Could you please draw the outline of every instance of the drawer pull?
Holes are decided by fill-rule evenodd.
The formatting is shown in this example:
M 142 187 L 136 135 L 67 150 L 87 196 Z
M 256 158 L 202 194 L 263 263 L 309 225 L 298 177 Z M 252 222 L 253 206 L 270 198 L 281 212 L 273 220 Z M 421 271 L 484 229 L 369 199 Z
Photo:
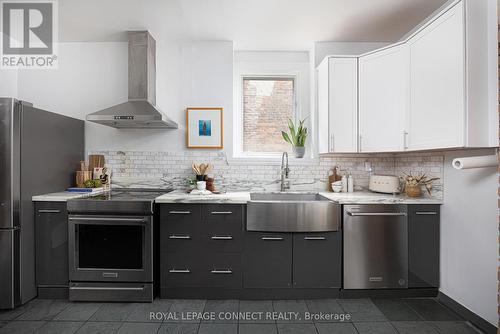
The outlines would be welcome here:
M 170 268 L 169 273 L 180 273 L 187 274 L 192 272 L 188 269 L 171 269 Z
M 312 241 L 326 240 L 326 237 L 320 236 L 316 237 L 310 236 L 306 236 L 305 238 L 304 236 L 304 240 L 314 240 Z
M 61 211 L 57 209 L 40 209 L 39 208 L 38 213 L 61 213 Z
M 211 214 L 216 215 L 228 215 L 232 214 L 232 211 L 212 211 Z
M 170 234 L 169 239 L 178 239 L 187 240 L 191 239 L 191 236 L 187 235 L 171 235 Z
M 210 273 L 215 274 L 232 274 L 232 270 L 229 269 L 225 270 L 214 270 L 216 269 L 210 271 L 212 272 Z
M 416 212 L 416 215 L 437 215 L 437 212 Z
M 211 239 L 214 240 L 231 240 L 234 238 L 231 236 L 212 236 Z
M 284 240 L 283 237 L 262 237 L 261 239 L 265 241 L 280 241 Z
M 189 211 L 169 211 L 169 214 L 191 214 L 191 212 Z

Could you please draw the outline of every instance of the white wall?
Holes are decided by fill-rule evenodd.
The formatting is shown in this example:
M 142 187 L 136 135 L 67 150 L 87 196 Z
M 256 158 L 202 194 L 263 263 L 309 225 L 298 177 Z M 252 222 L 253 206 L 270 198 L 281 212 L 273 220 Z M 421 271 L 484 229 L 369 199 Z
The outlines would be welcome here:
M 497 201 L 498 177 L 497 167 L 465 170 L 455 170 L 451 165 L 451 161 L 457 157 L 490 154 L 493 150 L 482 151 L 462 151 L 446 152 L 445 157 L 444 180 L 444 203 L 442 207 L 441 228 L 441 286 L 440 291 L 480 316 L 497 326 L 498 322 L 497 301 L 498 233 L 498 205 Z
M 167 41 L 157 40 L 157 107 L 180 125 L 178 130 L 117 129 L 92 123 L 86 122 L 86 151 L 113 150 L 180 151 L 185 149 L 185 107 L 190 106 L 223 106 L 229 120 L 232 112 L 232 42 L 207 42 L 180 44 Z M 20 70 L 18 81 L 18 98 L 31 102 L 37 107 L 58 113 L 82 119 L 89 113 L 126 101 L 128 93 L 128 83 L 127 64 L 128 60 L 127 43 L 118 42 L 114 43 L 59 43 L 59 68 L 55 70 Z M 230 140 L 231 128 L 226 127 L 228 134 L 225 138 L 226 145 Z
M 18 70 L 9 69 L 7 70 L 0 70 L 0 97 L 11 97 L 18 98 Z
M 315 42 L 315 67 L 318 66 L 325 56 L 330 55 L 359 55 L 367 52 L 372 51 L 390 44 L 386 42 Z

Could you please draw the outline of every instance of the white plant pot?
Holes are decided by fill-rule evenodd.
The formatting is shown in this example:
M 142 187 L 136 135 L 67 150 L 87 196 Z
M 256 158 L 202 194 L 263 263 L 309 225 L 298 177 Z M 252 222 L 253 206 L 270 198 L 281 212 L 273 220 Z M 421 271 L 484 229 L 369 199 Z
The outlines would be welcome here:
M 296 158 L 303 158 L 305 154 L 305 147 L 293 147 L 293 151 L 295 155 Z

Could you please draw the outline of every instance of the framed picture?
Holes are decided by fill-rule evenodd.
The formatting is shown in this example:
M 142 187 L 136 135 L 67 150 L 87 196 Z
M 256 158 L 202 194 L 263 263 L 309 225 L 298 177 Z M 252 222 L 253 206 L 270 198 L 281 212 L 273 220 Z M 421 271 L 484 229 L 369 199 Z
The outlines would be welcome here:
M 186 112 L 187 126 L 187 148 L 223 149 L 223 108 L 187 108 Z

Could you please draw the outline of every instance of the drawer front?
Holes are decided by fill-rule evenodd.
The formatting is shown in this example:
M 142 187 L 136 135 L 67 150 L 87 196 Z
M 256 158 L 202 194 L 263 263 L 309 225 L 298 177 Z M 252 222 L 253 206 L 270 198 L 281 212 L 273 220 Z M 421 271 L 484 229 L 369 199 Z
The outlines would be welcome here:
M 204 226 L 209 225 L 213 225 L 234 226 L 236 225 L 242 227 L 243 223 L 244 206 L 235 204 L 206 204 L 202 206 L 202 218 Z
M 245 247 L 243 255 L 244 288 L 286 288 L 291 287 L 292 271 L 292 234 L 274 233 L 245 232 Z
M 201 265 L 201 260 L 197 255 L 180 253 L 161 253 L 161 287 L 198 287 L 203 285 L 203 276 L 204 274 Z
M 296 233 L 293 237 L 293 283 L 295 287 L 306 288 L 322 288 L 341 287 L 342 263 L 342 236 L 341 232 L 329 232 L 327 233 Z
M 200 205 L 178 204 L 170 204 L 168 205 L 162 205 L 160 209 L 160 215 L 161 219 L 160 224 L 161 246 L 161 251 L 185 251 L 194 250 L 196 246 L 200 247 L 201 239 L 200 229 L 201 209 Z
M 240 252 L 243 248 L 242 231 L 237 228 L 229 228 L 222 226 L 214 226 L 208 231 L 203 231 L 202 235 L 203 243 L 203 248 L 208 251 L 217 253 L 221 253 Z
M 210 253 L 206 255 L 202 265 L 203 277 L 203 286 L 206 287 L 233 288 L 242 288 L 242 263 L 241 254 L 226 254 Z

